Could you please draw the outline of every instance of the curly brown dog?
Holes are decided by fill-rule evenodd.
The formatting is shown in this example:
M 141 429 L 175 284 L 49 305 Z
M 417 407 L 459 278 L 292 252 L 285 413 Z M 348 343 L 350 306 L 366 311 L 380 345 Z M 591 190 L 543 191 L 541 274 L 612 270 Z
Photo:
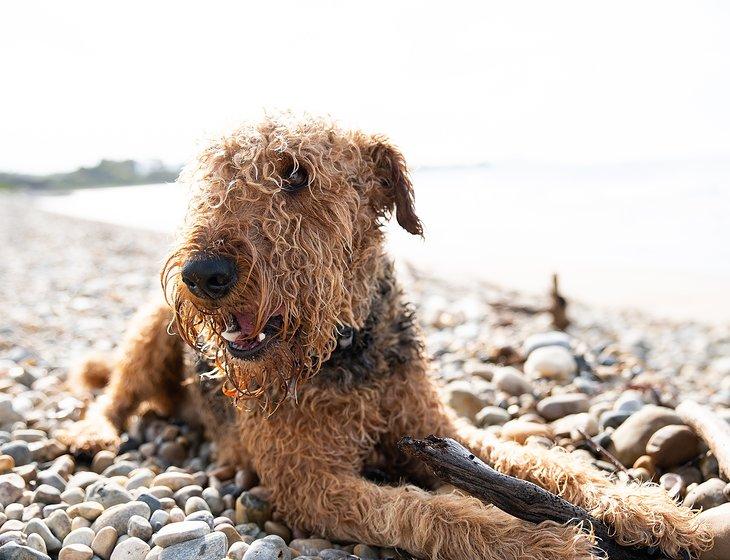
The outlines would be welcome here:
M 537 529 L 469 496 L 428 492 L 434 481 L 423 466 L 405 458 L 395 447 L 401 437 L 433 434 L 454 438 L 501 471 L 533 482 L 584 508 L 616 529 L 619 543 L 657 546 L 672 559 L 707 548 L 710 539 L 689 509 L 677 506 L 660 487 L 615 483 L 595 469 L 561 451 L 506 442 L 455 419 L 443 406 L 429 374 L 421 335 L 385 252 L 383 224 L 393 211 L 400 225 L 415 236 L 422 233 L 404 157 L 386 138 L 341 129 L 326 120 L 280 116 L 240 129 L 208 146 L 181 177 L 193 190 L 187 221 L 161 275 L 169 305 L 161 304 L 143 312 L 129 331 L 115 363 L 89 362 L 82 374 L 88 378 L 111 379 L 105 393 L 73 436 L 76 447 L 93 449 L 114 445 L 126 419 L 146 402 L 169 414 L 193 402 L 217 447 L 220 462 L 252 466 L 271 492 L 276 509 L 291 524 L 334 539 L 402 548 L 419 557 L 450 559 L 540 560 L 597 558 L 591 537 L 573 528 L 544 522 Z M 415 485 L 377 485 L 362 474 L 372 467 Z M 195 349 L 206 375 L 187 357 L 187 346 Z

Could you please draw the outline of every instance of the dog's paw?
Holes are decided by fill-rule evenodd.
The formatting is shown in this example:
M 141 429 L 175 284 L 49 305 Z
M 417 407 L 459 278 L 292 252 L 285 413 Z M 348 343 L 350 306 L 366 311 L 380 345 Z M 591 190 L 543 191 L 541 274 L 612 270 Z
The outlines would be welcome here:
M 697 557 L 711 546 L 712 537 L 706 528 L 700 525 L 696 512 L 675 503 L 662 488 L 653 485 L 624 487 L 614 495 L 606 497 L 602 500 L 599 517 L 615 528 L 619 542 L 626 545 L 657 547 L 669 558 L 676 559 Z
M 105 420 L 96 418 L 97 419 L 87 419 L 77 422 L 71 427 L 67 429 L 59 431 L 55 436 L 63 445 L 66 445 L 71 453 L 77 456 L 86 456 L 91 457 L 101 450 L 110 450 L 115 451 L 119 448 L 120 442 L 120 437 L 117 431 L 112 424 Z

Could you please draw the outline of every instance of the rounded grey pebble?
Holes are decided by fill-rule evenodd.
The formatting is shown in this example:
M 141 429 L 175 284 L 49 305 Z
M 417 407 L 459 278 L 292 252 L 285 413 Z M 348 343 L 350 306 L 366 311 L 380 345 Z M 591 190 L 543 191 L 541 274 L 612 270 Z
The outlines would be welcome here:
M 142 502 L 136 501 L 114 506 L 108 509 L 101 514 L 92 525 L 92 529 L 96 531 L 103 527 L 108 526 L 114 527 L 118 534 L 125 534 L 129 519 L 134 515 L 139 515 L 148 519 L 150 515 L 150 509 L 148 505 Z
M 51 560 L 47 554 L 26 546 L 24 546 L 14 542 L 10 542 L 0 546 L 0 560 Z
M 105 508 L 109 508 L 113 506 L 130 502 L 133 498 L 130 492 L 129 492 L 120 485 L 114 482 L 106 480 L 100 480 L 90 485 L 86 491 L 86 500 L 102 504 Z
M 227 543 L 225 535 L 219 532 L 213 532 L 202 537 L 176 544 L 168 547 L 164 547 L 159 557 L 159 560 L 220 560 L 226 556 Z
M 62 545 L 61 541 L 55 537 L 45 523 L 39 519 L 36 518 L 29 520 L 25 528 L 25 534 L 37 533 L 44 541 L 48 552 L 53 553 L 59 551 Z
M 168 512 L 163 510 L 158 510 L 153 512 L 149 520 L 154 532 L 158 531 L 170 521 L 170 516 Z
M 91 547 L 94 553 L 103 560 L 109 560 L 110 556 L 118 538 L 117 531 L 112 527 L 102 527 L 97 533 L 92 542 Z
M 242 541 L 239 541 L 232 544 L 229 548 L 227 556 L 232 560 L 243 560 L 243 558 L 250 545 Z
M 153 543 L 164 548 L 186 541 L 203 537 L 209 533 L 211 529 L 208 524 L 202 521 L 182 521 L 168 524 L 155 534 L 153 538 Z
M 16 467 L 28 465 L 33 460 L 31 451 L 28 443 L 21 440 L 15 440 L 0 446 L 0 454 L 8 455 L 14 458 Z
M 57 510 L 52 513 L 45 521 L 46 524 L 53 534 L 59 539 L 63 540 L 72 530 L 72 524 L 71 520 L 65 511 Z
M 110 560 L 144 560 L 146 556 L 150 551 L 150 546 L 142 540 L 136 537 L 130 537 L 115 547 L 111 555 Z
M 193 496 L 186 501 L 184 510 L 186 514 L 190 515 L 189 514 L 200 511 L 209 511 L 209 507 L 205 500 L 201 497 Z
M 201 511 L 196 511 L 186 516 L 185 521 L 203 521 L 207 523 L 212 530 L 214 527 L 214 519 L 212 514 L 206 510 Z
M 151 537 L 153 533 L 153 529 L 150 523 L 146 518 L 136 515 L 129 519 L 127 533 L 130 537 L 135 537 L 144 541 L 148 541 Z
M 87 527 L 83 528 L 79 528 L 72 531 L 67 535 L 63 541 L 63 545 L 64 547 L 71 544 L 83 544 L 90 547 L 95 536 L 94 531 Z
M 291 560 L 291 551 L 282 538 L 277 535 L 270 535 L 261 539 L 254 541 L 248 548 L 243 556 L 243 560 Z
M 91 560 L 93 556 L 93 552 L 90 547 L 82 544 L 71 544 L 62 548 L 58 556 L 58 560 Z

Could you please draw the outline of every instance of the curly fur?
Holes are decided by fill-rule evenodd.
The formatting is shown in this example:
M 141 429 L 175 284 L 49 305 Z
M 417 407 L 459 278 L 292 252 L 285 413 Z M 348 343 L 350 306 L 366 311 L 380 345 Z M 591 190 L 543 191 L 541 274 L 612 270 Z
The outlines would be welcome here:
M 220 462 L 252 466 L 270 491 L 277 510 L 291 524 L 331 538 L 404 548 L 417 556 L 439 559 L 597 559 L 592 535 L 549 523 L 532 527 L 466 495 L 430 493 L 436 481 L 421 465 L 399 453 L 395 444 L 403 436 L 424 437 L 430 434 L 454 437 L 501 471 L 529 480 L 585 508 L 614 527 L 620 542 L 660 547 L 672 559 L 686 551 L 694 557 L 712 542 L 692 511 L 674 504 L 658 487 L 620 484 L 562 452 L 498 441 L 491 435 L 455 419 L 442 404 L 428 372 L 421 336 L 384 253 L 382 224 L 393 211 L 400 225 L 415 235 L 422 232 L 403 155 L 383 137 L 342 130 L 329 121 L 310 118 L 295 120 L 284 114 L 240 129 L 210 144 L 182 176 L 192 187 L 190 210 L 178 242 L 164 268 L 161 279 L 170 305 L 158 304 L 140 314 L 110 366 L 111 379 L 103 397 L 66 439 L 76 448 L 90 450 L 110 445 L 127 417 L 145 402 L 168 413 L 195 410 L 217 444 Z M 256 361 L 241 361 L 228 354 L 220 335 L 228 312 L 242 309 L 255 315 L 258 330 L 274 312 L 282 315 L 283 327 L 277 343 Z M 228 256 L 236 261 L 239 282 L 232 292 L 214 304 L 195 297 L 178 278 L 184 261 L 207 252 Z M 198 378 L 181 341 L 210 359 L 222 374 L 222 379 Z M 288 173 L 299 165 L 307 170 L 310 185 L 295 194 L 284 189 Z M 357 332 L 350 347 L 338 348 L 338 332 L 348 326 Z M 362 474 L 384 472 L 391 485 L 377 485 Z M 105 371 L 97 362 L 86 371 Z M 221 384 L 234 399 L 222 395 Z

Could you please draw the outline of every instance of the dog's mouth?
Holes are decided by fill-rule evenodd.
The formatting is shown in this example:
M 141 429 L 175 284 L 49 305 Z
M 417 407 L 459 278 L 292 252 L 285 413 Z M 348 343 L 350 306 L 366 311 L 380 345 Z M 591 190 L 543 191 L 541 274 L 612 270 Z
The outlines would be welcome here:
M 283 324 L 282 315 L 273 315 L 269 318 L 260 332 L 254 333 L 254 317 L 251 313 L 239 312 L 233 312 L 226 321 L 226 328 L 221 334 L 227 345 L 228 350 L 233 357 L 243 360 L 254 360 L 258 358 L 277 340 Z

